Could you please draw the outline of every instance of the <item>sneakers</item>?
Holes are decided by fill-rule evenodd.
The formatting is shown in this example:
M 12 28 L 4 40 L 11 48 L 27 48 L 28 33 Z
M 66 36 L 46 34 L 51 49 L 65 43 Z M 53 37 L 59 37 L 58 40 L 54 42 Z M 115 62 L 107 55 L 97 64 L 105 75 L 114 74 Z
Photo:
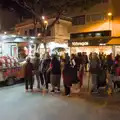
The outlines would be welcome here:
M 65 95 L 68 97 L 70 97 L 70 94 L 67 94 L 69 95 Z
M 60 93 L 60 89 L 58 89 L 57 92 Z

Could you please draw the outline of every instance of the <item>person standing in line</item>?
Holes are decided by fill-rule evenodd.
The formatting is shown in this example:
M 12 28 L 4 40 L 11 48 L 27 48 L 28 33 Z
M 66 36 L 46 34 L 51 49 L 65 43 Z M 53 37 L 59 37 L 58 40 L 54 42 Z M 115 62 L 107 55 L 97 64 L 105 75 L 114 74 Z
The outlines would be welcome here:
M 59 93 L 60 91 L 60 85 L 61 73 L 61 69 L 60 62 L 55 55 L 54 55 L 51 61 L 50 68 L 51 66 L 51 74 L 50 79 L 52 87 L 52 91 L 50 92 L 55 92 L 55 88 L 56 86 Z
M 111 54 L 107 56 L 107 64 L 108 72 L 110 73 L 113 65 L 114 63 L 112 56 L 112 54 Z
M 25 69 L 25 88 L 27 93 L 29 88 L 28 86 L 30 83 L 30 89 L 32 93 L 33 89 L 33 65 L 30 61 L 30 57 L 29 56 L 26 60 Z
M 65 90 L 65 94 L 66 96 L 70 96 L 72 83 L 72 68 L 70 64 L 70 61 L 69 63 L 68 62 L 64 64 L 66 65 L 65 66 L 63 70 L 63 81 Z
M 44 82 L 43 71 L 43 64 L 44 66 L 43 62 L 44 64 L 44 59 L 45 55 L 43 55 L 40 61 L 39 69 L 40 73 L 39 72 L 40 76 L 41 85 L 44 86 Z
M 77 73 L 78 75 L 77 71 L 78 73 L 77 62 L 77 58 L 73 53 L 71 56 L 71 64 L 73 69 L 73 73 L 71 74 L 73 74 L 72 79 L 72 84 L 74 84 L 78 83 L 78 78 Z
M 39 56 L 40 58 L 40 54 L 39 53 L 35 53 L 35 57 L 33 61 L 33 62 L 35 73 L 34 77 L 35 75 L 37 82 L 37 87 L 40 91 L 40 81 L 39 76 L 40 78 L 39 72 L 40 60 Z
M 44 60 L 43 61 L 42 69 L 42 73 L 45 85 L 47 90 L 48 90 L 48 83 L 50 82 L 49 79 L 49 75 L 48 70 L 50 65 L 51 59 L 50 60 L 50 55 L 47 53 L 45 56 Z
M 66 54 L 65 52 L 65 62 L 68 63 L 70 62 L 70 57 L 67 52 Z
M 88 57 L 86 53 L 87 52 L 83 52 L 83 62 L 85 70 L 85 72 L 89 71 L 87 70 L 87 66 L 89 61 L 88 62 Z
M 100 66 L 99 59 L 97 55 L 97 53 L 92 53 L 92 56 L 90 62 L 90 71 L 92 79 L 92 86 L 93 84 L 91 92 L 97 92 L 97 80 Z

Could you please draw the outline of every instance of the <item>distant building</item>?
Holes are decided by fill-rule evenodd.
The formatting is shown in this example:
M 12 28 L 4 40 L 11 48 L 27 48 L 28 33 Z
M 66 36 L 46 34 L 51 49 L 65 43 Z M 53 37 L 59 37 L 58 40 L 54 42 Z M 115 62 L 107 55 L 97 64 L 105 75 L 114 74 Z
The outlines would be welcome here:
M 67 52 L 68 51 L 69 52 L 68 44 L 68 40 L 70 40 L 70 31 L 69 31 L 71 27 L 72 23 L 71 24 L 71 19 L 65 18 L 61 18 L 48 32 L 46 37 L 42 37 L 43 30 L 42 29 L 41 24 L 40 26 L 39 21 L 36 25 L 36 30 L 34 24 L 34 23 L 32 19 L 25 20 L 24 22 L 17 24 L 15 30 L 16 28 L 16 34 L 23 36 L 27 36 L 32 38 L 32 36 L 35 37 L 39 38 L 40 41 L 38 41 L 42 44 L 39 45 L 39 49 L 38 51 L 42 54 L 40 55 L 44 54 L 44 46 L 42 41 L 46 41 L 47 45 L 47 51 L 50 53 L 52 53 L 52 51 L 54 48 L 61 47 L 65 48 Z M 54 19 L 55 21 L 55 18 L 50 18 L 52 19 L 48 19 L 47 21 L 49 25 L 53 22 Z M 29 40 L 30 42 L 32 41 L 30 40 Z M 46 28 L 47 30 L 47 25 Z
M 8 11 L 9 10 L 4 9 L 0 9 L 0 31 L 11 31 L 11 28 L 14 28 L 15 24 L 18 23 L 18 15 L 17 17 L 16 13 Z
M 49 42 L 64 42 L 70 39 L 70 31 L 69 31 L 71 26 L 71 22 L 70 20 L 60 19 L 51 29 L 48 33 L 46 39 Z M 27 36 L 35 36 L 34 29 L 34 23 L 32 19 L 29 19 L 25 21 L 16 25 L 16 33 L 20 35 Z M 38 37 L 39 35 L 39 38 L 42 33 L 42 29 L 40 23 L 39 25 L 39 21 L 36 26 L 36 36 Z M 48 19 L 48 24 L 51 24 L 52 22 L 55 18 L 50 18 L 52 19 Z M 47 30 L 47 25 L 46 28 Z
M 71 41 L 69 41 L 69 46 L 73 47 L 71 49 L 71 50 L 73 53 L 78 52 L 85 52 L 89 53 L 92 52 L 104 52 L 107 54 L 112 52 L 115 54 L 120 53 L 120 46 L 119 48 L 120 42 L 120 9 L 119 4 L 120 6 L 120 0 L 103 0 L 101 3 L 96 5 L 85 11 L 83 11 L 81 12 L 79 8 L 72 10 L 72 13 L 74 14 L 71 15 L 72 19 L 72 26 L 70 31 L 71 33 Z M 114 52 L 113 50 L 114 48 Z

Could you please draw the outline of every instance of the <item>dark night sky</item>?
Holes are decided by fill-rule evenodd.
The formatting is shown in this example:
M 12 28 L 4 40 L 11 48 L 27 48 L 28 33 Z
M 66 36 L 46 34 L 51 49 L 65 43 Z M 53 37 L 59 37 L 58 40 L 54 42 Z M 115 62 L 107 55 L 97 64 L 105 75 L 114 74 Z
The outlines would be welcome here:
M 15 12 L 20 16 L 29 17 L 32 15 L 18 5 L 17 3 L 12 0 L 0 0 L 0 4 L 2 9 L 7 9 L 11 11 L 11 12 Z

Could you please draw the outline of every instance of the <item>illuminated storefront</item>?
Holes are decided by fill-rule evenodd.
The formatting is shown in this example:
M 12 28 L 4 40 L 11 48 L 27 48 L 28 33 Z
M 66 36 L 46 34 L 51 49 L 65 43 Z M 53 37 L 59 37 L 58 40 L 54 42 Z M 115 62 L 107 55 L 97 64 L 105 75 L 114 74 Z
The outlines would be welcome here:
M 68 41 L 68 44 L 71 49 L 71 53 L 86 52 L 88 53 L 86 54 L 90 54 L 92 52 L 102 53 L 103 51 L 105 54 L 109 54 L 113 52 L 113 46 L 111 45 L 107 45 L 107 44 L 111 39 L 111 31 L 107 30 L 109 31 L 101 31 L 91 32 L 79 33 L 71 34 L 71 40 Z

